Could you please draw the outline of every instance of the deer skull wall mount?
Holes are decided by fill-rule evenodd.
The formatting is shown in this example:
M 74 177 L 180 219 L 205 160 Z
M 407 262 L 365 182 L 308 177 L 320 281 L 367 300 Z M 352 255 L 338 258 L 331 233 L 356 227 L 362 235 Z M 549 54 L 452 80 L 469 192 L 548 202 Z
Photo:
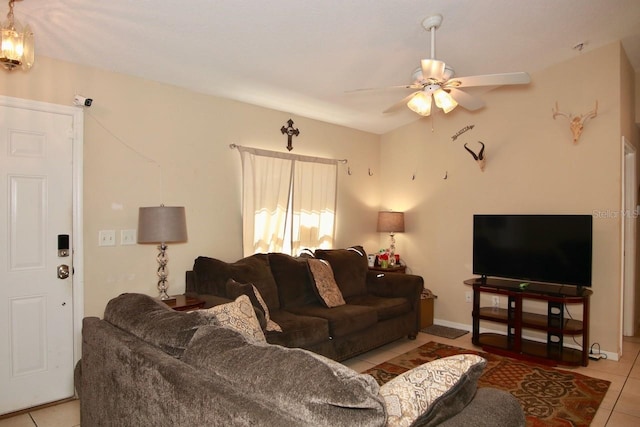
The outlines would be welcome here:
M 596 99 L 595 109 L 585 114 L 577 116 L 573 116 L 570 112 L 569 114 L 561 112 L 559 110 L 557 100 L 555 105 L 555 109 L 552 109 L 553 115 L 554 121 L 558 115 L 566 117 L 570 122 L 570 128 L 573 135 L 573 143 L 576 145 L 584 129 L 584 125 L 586 121 L 597 116 L 598 105 L 598 101 Z
M 480 143 L 482 147 L 479 152 L 478 154 L 477 154 L 467 146 L 467 143 L 464 144 L 464 148 L 472 155 L 474 159 L 477 163 L 478 164 L 481 171 L 484 172 L 484 170 L 486 162 L 486 158 L 484 155 L 485 145 L 482 141 L 478 141 Z

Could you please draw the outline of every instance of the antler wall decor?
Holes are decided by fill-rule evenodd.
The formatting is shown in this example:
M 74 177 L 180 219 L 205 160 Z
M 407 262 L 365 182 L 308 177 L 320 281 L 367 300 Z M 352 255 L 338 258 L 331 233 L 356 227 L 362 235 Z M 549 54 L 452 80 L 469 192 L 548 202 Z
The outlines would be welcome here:
M 474 159 L 477 163 L 478 164 L 481 171 L 484 172 L 484 170 L 486 162 L 486 158 L 484 155 L 485 145 L 482 141 L 478 141 L 481 145 L 482 147 L 479 152 L 478 154 L 477 154 L 469 148 L 468 149 L 467 143 L 464 144 L 464 148 L 472 155 Z
M 597 116 L 598 105 L 598 101 L 596 99 L 595 105 L 595 109 L 585 114 L 578 116 L 574 116 L 570 113 L 568 114 L 559 111 L 557 100 L 555 105 L 555 109 L 552 109 L 553 116 L 554 121 L 558 115 L 563 116 L 569 119 L 570 123 L 570 128 L 573 135 L 573 142 L 575 145 L 578 141 L 583 131 L 586 121 Z

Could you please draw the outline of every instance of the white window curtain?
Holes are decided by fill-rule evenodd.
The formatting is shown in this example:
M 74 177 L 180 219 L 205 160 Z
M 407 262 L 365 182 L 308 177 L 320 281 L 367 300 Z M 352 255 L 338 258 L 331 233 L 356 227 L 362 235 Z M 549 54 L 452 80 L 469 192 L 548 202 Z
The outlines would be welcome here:
M 337 160 L 302 156 L 238 146 L 231 146 L 238 149 L 241 155 L 243 174 L 243 247 L 244 257 L 255 253 L 282 252 L 297 255 L 301 249 L 332 248 L 334 239 L 337 186 Z
M 324 163 L 295 161 L 292 191 L 292 233 L 291 246 L 292 254 L 299 254 L 300 250 L 307 248 L 312 249 L 328 249 L 333 247 L 334 238 L 337 177 L 337 165 Z

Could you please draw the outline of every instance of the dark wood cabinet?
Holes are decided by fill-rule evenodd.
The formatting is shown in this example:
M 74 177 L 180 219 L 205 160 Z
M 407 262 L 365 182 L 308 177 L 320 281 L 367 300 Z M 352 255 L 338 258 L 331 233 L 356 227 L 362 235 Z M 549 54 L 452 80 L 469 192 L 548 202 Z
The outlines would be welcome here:
M 482 346 L 483 350 L 512 357 L 553 365 L 588 366 L 589 335 L 589 305 L 591 290 L 578 287 L 535 283 L 527 283 L 524 287 L 522 282 L 490 278 L 486 279 L 474 278 L 463 282 L 473 287 L 473 329 L 472 342 L 476 345 Z M 480 307 L 480 296 L 482 292 L 507 297 L 507 308 Z M 506 333 L 480 333 L 480 324 L 482 320 L 506 325 Z M 547 314 L 538 314 L 525 311 L 526 301 L 541 301 L 547 303 Z M 582 304 L 582 320 L 576 320 L 565 316 L 567 304 Z M 541 342 L 521 337 L 526 330 L 545 332 L 547 336 L 546 342 Z M 565 337 L 582 336 L 581 349 L 570 348 L 564 345 Z

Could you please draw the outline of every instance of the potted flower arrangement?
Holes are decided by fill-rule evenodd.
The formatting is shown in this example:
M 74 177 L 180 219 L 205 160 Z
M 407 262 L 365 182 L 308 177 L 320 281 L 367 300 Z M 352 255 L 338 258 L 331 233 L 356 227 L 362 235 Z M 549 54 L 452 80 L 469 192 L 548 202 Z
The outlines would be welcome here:
M 378 257 L 380 267 L 385 268 L 387 268 L 389 265 L 389 254 L 386 252 L 379 254 Z

